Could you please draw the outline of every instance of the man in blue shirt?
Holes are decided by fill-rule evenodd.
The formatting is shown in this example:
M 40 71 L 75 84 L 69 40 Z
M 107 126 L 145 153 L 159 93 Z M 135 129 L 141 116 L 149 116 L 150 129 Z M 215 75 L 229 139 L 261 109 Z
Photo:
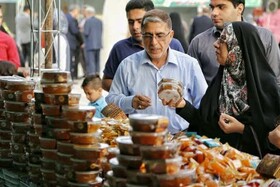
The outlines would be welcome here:
M 146 11 L 154 9 L 154 3 L 150 0 L 130 0 L 126 6 L 126 13 L 131 37 L 127 38 L 128 39 L 121 40 L 114 45 L 111 51 L 105 66 L 103 78 L 102 82 L 102 86 L 104 90 L 109 91 L 113 79 L 117 69 L 121 61 L 128 56 L 136 52 L 143 50 L 143 44 L 141 32 L 141 25 L 142 19 Z M 184 52 L 183 48 L 180 42 L 176 39 L 172 39 L 170 46 L 171 48 L 179 51 Z
M 200 101 L 207 88 L 207 84 L 201 70 L 197 60 L 186 54 L 173 50 L 169 46 L 174 34 L 170 17 L 167 13 L 161 10 L 155 9 L 146 12 L 141 23 L 141 28 L 144 48 L 145 50 L 140 51 L 131 55 L 123 60 L 116 72 L 111 88 L 107 97 L 106 98 L 107 103 L 114 103 L 120 107 L 126 114 L 139 113 L 159 114 L 168 117 L 170 122 L 168 128 L 169 132 L 173 134 L 185 129 L 188 128 L 188 122 L 176 114 L 175 108 L 163 106 L 162 102 L 159 98 L 157 91 L 158 91 L 158 84 L 163 78 L 174 79 L 182 82 L 183 88 L 183 98 L 189 101 L 196 107 L 200 106 Z

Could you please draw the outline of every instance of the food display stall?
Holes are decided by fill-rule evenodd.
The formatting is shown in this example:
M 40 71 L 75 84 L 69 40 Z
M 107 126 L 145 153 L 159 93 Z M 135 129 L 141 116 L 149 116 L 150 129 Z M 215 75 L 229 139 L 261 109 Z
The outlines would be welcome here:
M 268 186 L 279 185 L 278 180 L 271 178 L 264 178 L 261 174 L 270 164 L 264 163 L 258 168 L 262 162 L 258 157 L 241 152 L 226 144 L 221 144 L 218 139 L 212 139 L 189 132 L 183 132 L 173 136 L 166 131 L 170 120 L 164 116 L 149 114 L 134 114 L 127 117 L 115 104 L 109 104 L 102 112 L 106 117 L 102 119 L 94 119 L 95 107 L 79 105 L 80 94 L 72 92 L 72 83 L 68 71 L 52 70 L 47 70 L 42 73 L 40 81 L 36 82 L 15 76 L 0 77 L 0 171 L 0 185 L 5 186 L 36 186 L 105 187 L 155 187 L 208 186 Z M 161 97 L 168 97 L 167 89 L 174 88 L 165 84 L 171 81 L 163 80 L 164 86 L 161 86 Z M 278 156 L 270 154 L 268 160 L 277 160 Z M 279 177 L 276 172 L 272 172 L 272 177 Z

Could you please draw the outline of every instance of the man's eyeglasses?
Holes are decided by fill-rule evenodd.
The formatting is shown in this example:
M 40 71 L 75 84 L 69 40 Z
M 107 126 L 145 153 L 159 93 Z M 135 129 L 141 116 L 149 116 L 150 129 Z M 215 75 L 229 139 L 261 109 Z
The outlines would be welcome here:
M 163 33 L 158 33 L 153 35 L 153 34 L 146 33 L 142 33 L 142 36 L 144 40 L 149 40 L 151 41 L 155 36 L 155 38 L 157 41 L 161 41 L 165 40 L 165 38 L 169 35 L 171 31 L 170 30 L 167 34 Z

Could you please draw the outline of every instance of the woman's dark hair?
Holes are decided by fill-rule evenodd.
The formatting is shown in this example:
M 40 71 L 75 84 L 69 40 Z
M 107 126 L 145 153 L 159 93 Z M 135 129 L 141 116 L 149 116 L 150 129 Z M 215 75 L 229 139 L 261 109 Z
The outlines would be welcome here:
M 185 33 L 183 25 L 182 20 L 179 13 L 175 12 L 171 12 L 170 15 L 170 16 L 172 23 L 172 28 L 174 32 L 174 38 L 178 39 L 182 45 L 185 53 L 187 53 L 188 48 L 188 44 L 187 41 L 185 37 Z
M 0 61 L 0 76 L 10 76 L 15 75 L 17 74 L 17 70 L 15 65 L 8 61 Z
M 145 9 L 143 10 L 148 11 L 154 9 L 154 5 L 152 1 L 150 0 L 130 0 L 127 4 L 125 9 L 127 13 L 128 12 L 131 10 L 136 9 Z

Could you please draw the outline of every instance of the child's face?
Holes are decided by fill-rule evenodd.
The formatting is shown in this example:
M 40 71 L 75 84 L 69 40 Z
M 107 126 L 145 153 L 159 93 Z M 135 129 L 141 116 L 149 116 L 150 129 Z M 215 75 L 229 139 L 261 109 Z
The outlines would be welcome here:
M 102 95 L 102 88 L 96 90 L 89 86 L 85 86 L 84 88 L 83 86 L 84 93 L 85 93 L 87 98 L 90 102 L 94 102 L 98 100 Z

